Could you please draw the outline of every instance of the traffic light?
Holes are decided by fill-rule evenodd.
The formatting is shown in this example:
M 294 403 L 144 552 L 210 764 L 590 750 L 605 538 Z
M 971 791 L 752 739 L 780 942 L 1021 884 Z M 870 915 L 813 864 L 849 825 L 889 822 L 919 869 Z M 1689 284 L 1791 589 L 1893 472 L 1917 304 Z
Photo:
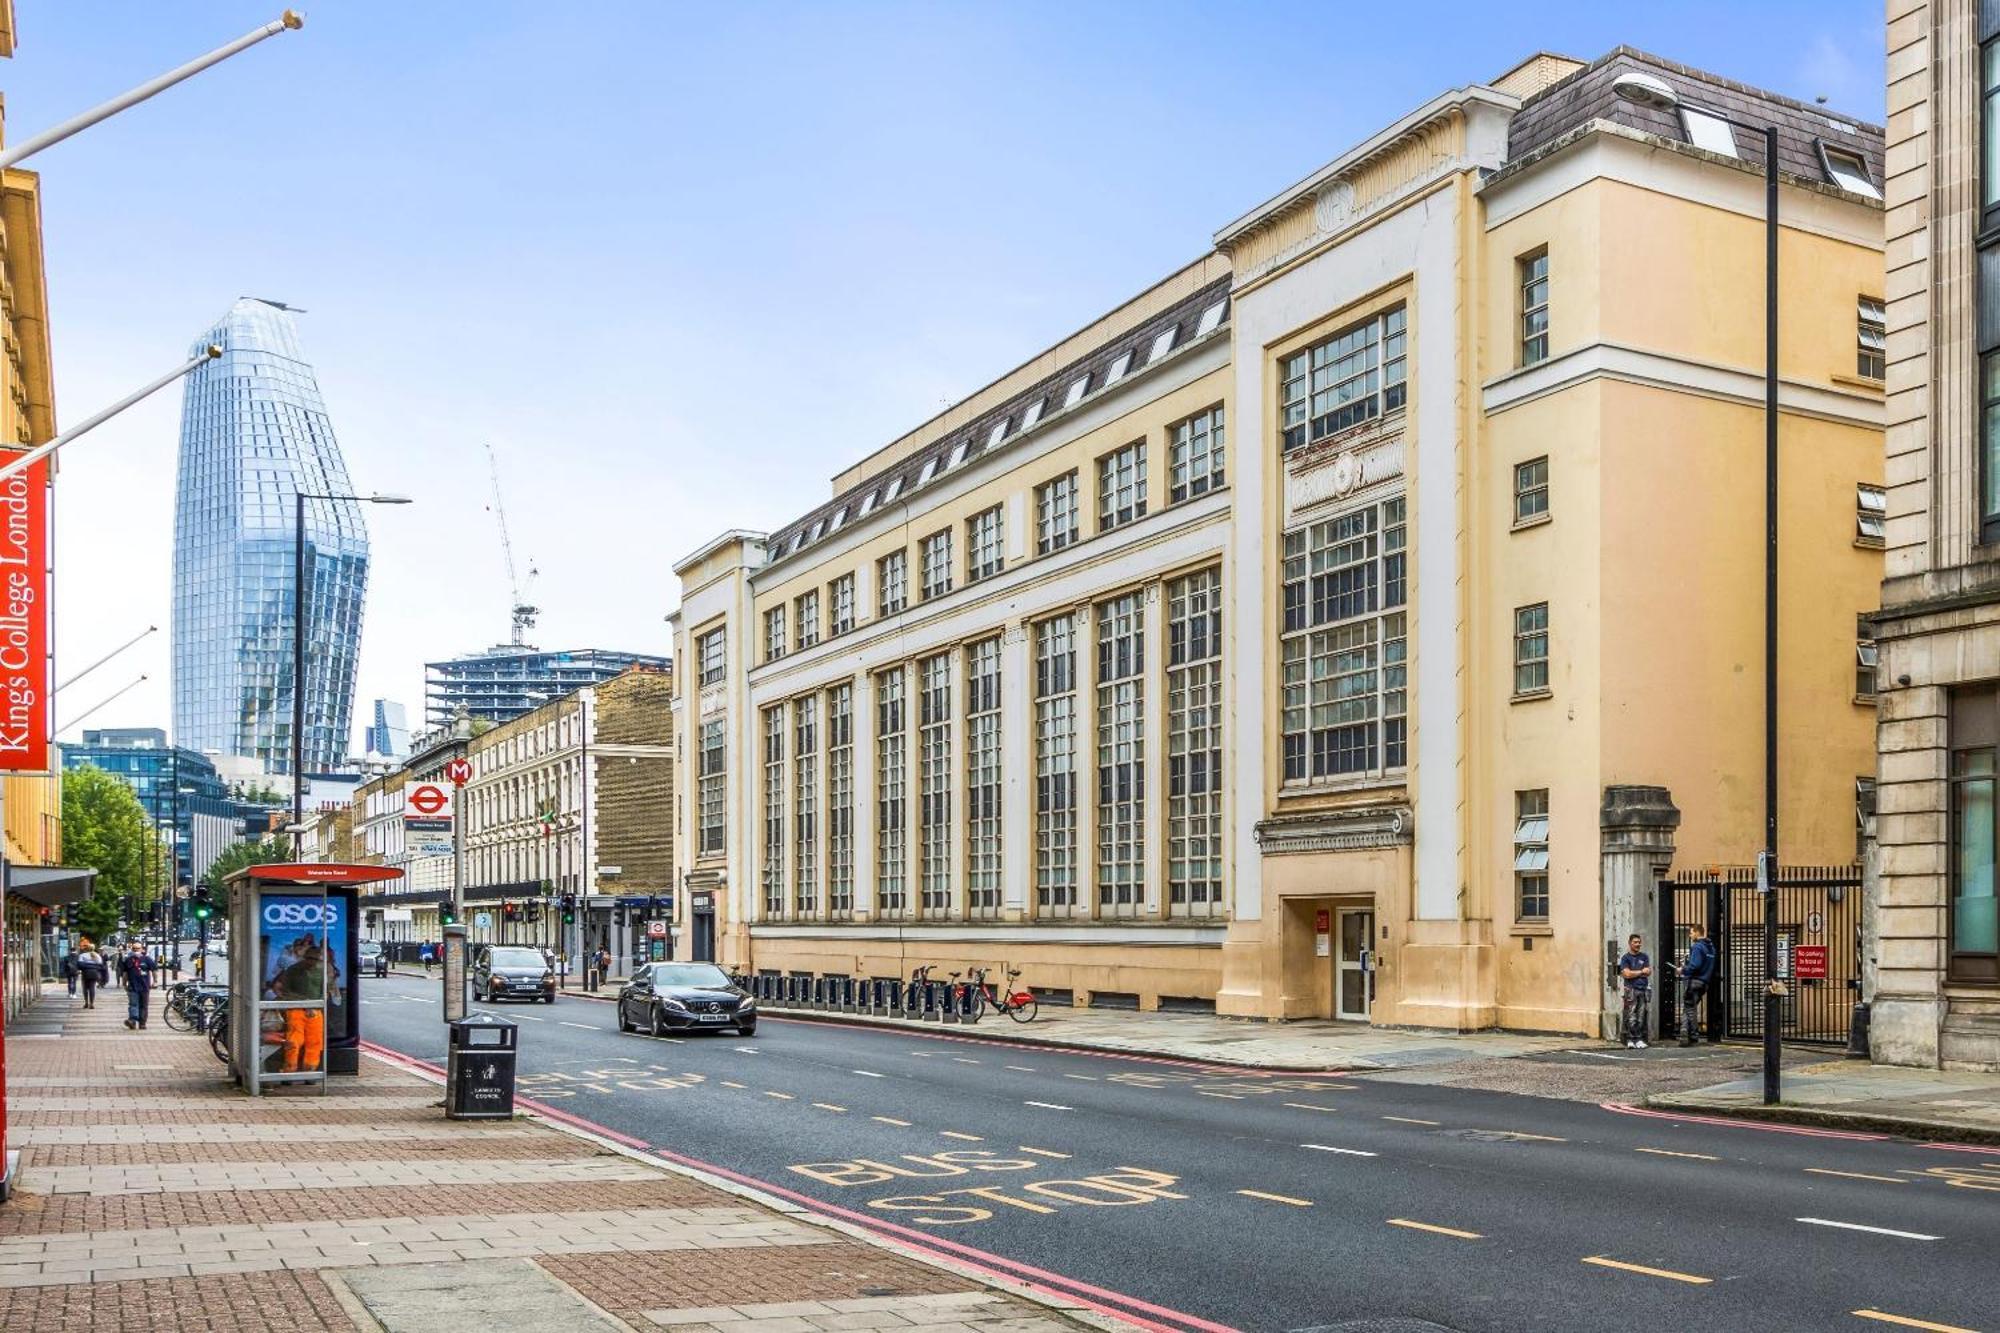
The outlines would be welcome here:
M 515 922 L 519 920 L 519 904 L 509 901 L 503 903 L 503 919 L 508 922 Z
M 452 926 L 458 924 L 458 915 L 451 903 L 447 902 L 440 905 L 440 921 L 442 926 Z
M 210 890 L 204 886 L 196 888 L 190 900 L 188 911 L 192 919 L 199 923 L 208 921 L 214 915 L 214 907 Z
M 539 923 L 542 916 L 542 901 L 538 899 L 531 899 L 526 904 L 528 921 L 532 923 Z
M 576 914 L 577 894 L 566 892 L 561 896 L 562 920 L 565 925 L 575 924 Z

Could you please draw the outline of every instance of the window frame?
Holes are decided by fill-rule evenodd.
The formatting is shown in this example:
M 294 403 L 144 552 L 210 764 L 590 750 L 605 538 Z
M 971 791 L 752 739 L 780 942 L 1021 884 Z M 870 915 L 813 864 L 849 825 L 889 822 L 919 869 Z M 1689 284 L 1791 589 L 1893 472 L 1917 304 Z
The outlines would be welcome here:
M 1841 190 L 1880 201 L 1884 198 L 1881 187 L 1873 178 L 1864 155 L 1850 148 L 1829 143 L 1824 140 L 1815 140 L 1822 168 L 1828 183 Z M 1853 171 L 1847 171 L 1836 167 L 1835 158 L 1844 159 L 1853 163 Z M 1846 183 L 1845 178 L 1860 181 L 1862 188 L 1857 188 Z
M 1079 469 L 1073 468 L 1035 487 L 1037 537 L 1037 554 L 1041 556 L 1051 555 L 1081 541 L 1081 486 Z M 1068 525 L 1058 532 L 1052 525 L 1066 515 Z M 1059 508 L 1056 501 L 1059 497 L 1067 503 Z
M 966 537 L 966 585 L 970 585 L 996 576 L 1005 570 L 1005 505 L 997 502 L 965 519 Z
M 820 642 L 822 628 L 819 590 L 815 588 L 799 594 L 794 600 L 795 620 L 795 639 L 798 650 L 802 652 L 816 646 Z
M 1226 404 L 1218 403 L 1174 423 L 1169 429 L 1169 504 L 1178 504 L 1226 486 Z
M 1141 438 L 1099 456 L 1096 460 L 1098 512 L 1098 532 L 1102 534 L 1136 523 L 1147 515 L 1148 485 L 1146 461 L 1146 440 Z
M 1398 301 L 1277 358 L 1278 398 L 1277 421 L 1282 454 L 1288 454 L 1375 422 L 1385 422 L 1408 410 L 1410 369 L 1408 301 Z M 1317 399 L 1358 381 L 1373 382 L 1366 392 L 1335 399 L 1327 412 L 1314 412 Z M 1332 350 L 1348 338 L 1367 334 L 1347 352 L 1336 356 Z M 1360 370 L 1337 378 L 1340 367 L 1358 357 Z M 1350 416 L 1347 410 L 1358 405 L 1367 409 Z
M 726 626 L 720 626 L 696 636 L 695 643 L 698 677 L 698 684 L 703 687 L 723 682 L 727 673 Z M 710 663 L 709 658 L 711 645 L 714 649 L 714 663 Z
M 949 526 L 919 538 L 919 589 L 921 602 L 929 602 L 949 594 L 954 590 L 953 548 L 953 529 Z
M 696 849 L 697 858 L 726 854 L 727 818 L 727 730 L 725 717 L 703 720 L 698 727 Z
M 878 558 L 876 563 L 878 610 L 878 617 L 884 618 L 903 612 L 909 605 L 908 548 L 904 547 L 890 552 Z M 892 589 L 894 596 L 893 606 L 891 602 Z
M 1875 705 L 1879 690 L 1879 646 L 1874 639 L 1863 636 L 1856 636 L 1856 661 L 1854 701 L 1858 704 Z
M 1544 245 L 1516 258 L 1516 292 L 1518 313 L 1516 363 L 1519 368 L 1528 368 L 1546 361 L 1549 356 L 1549 293 L 1551 284 L 1548 247 Z M 1538 301 L 1534 290 L 1540 288 Z
M 1515 919 L 1522 924 L 1547 925 L 1551 918 L 1549 859 L 1549 788 L 1521 789 L 1515 792 L 1515 825 L 1512 839 Z
M 836 578 L 827 585 L 827 637 L 832 638 L 851 632 L 856 625 L 856 601 L 855 574 L 849 573 Z
M 1512 697 L 1517 700 L 1541 698 L 1552 694 L 1551 659 L 1550 602 L 1543 601 L 1514 608 L 1513 654 L 1514 672 Z M 1537 639 L 1540 646 L 1539 656 L 1532 651 Z
M 1552 519 L 1549 495 L 1549 455 L 1543 455 L 1514 464 L 1513 469 L 1513 528 L 1518 529 L 1545 523 Z M 1539 504 L 1532 507 L 1524 505 L 1534 497 L 1539 497 Z M 1531 471 L 1538 468 L 1539 475 Z
M 2000 939 L 1994 951 L 1959 949 L 1958 906 L 1964 896 L 1965 804 L 1960 792 L 1964 787 L 1982 780 L 1985 786 L 1986 851 L 2000 861 L 2000 718 L 2000 702 L 1994 685 L 1990 683 L 1951 691 L 1946 775 L 1948 899 L 1944 913 L 1945 979 L 1953 984 L 2000 985 Z M 1985 772 L 1961 773 L 1961 760 L 1968 756 L 1984 756 Z M 1986 866 L 1989 883 L 2000 876 L 2000 866 Z
M 1880 550 L 1886 543 L 1886 487 L 1864 482 L 1857 485 L 1856 531 L 1855 544 Z
M 1857 296 L 1856 377 L 1880 383 L 1886 381 L 1886 302 L 1881 298 L 1864 295 Z
M 1222 915 L 1225 901 L 1223 806 L 1224 705 L 1222 697 L 1223 590 L 1221 565 L 1212 565 L 1169 580 L 1165 588 L 1166 626 L 1165 823 L 1166 853 L 1166 893 L 1169 915 L 1200 918 Z
M 1073 612 L 1039 621 L 1034 627 L 1036 673 L 1034 681 L 1035 845 L 1036 916 L 1070 918 L 1079 914 L 1078 898 L 1082 848 L 1079 837 L 1078 706 L 1077 640 L 1080 628 Z
M 787 652 L 787 632 L 789 616 L 789 607 L 782 605 L 766 609 L 764 616 L 765 661 L 770 662 L 783 658 Z

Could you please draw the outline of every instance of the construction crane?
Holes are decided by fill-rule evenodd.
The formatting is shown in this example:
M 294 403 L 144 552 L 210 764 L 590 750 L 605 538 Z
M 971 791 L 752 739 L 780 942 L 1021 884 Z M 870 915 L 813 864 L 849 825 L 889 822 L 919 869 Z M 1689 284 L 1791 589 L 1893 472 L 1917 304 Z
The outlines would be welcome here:
M 518 575 L 505 513 L 495 451 L 489 442 L 485 446 L 488 455 L 493 497 L 490 509 L 496 517 L 511 590 L 511 644 L 516 647 L 526 646 L 526 633 L 535 627 L 540 609 L 527 600 L 538 571 L 530 559 L 525 582 Z

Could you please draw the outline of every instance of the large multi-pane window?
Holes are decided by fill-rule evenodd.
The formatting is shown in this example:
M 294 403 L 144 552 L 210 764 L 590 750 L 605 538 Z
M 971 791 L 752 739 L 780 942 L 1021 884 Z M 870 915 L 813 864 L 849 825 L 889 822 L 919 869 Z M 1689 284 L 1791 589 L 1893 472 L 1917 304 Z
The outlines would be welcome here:
M 1948 724 L 1950 751 L 1950 909 L 1946 916 L 1948 951 L 1947 974 L 1952 980 L 1988 984 L 2000 982 L 2000 891 L 1996 882 L 1996 862 L 2000 860 L 2000 838 L 1996 838 L 1996 780 L 2000 780 L 2000 700 L 1991 684 L 1952 691 Z
M 833 580 L 828 586 L 829 612 L 828 636 L 832 637 L 847 633 L 854 628 L 856 615 L 855 598 L 855 579 L 853 574 L 847 574 Z
M 786 630 L 787 608 L 780 606 L 766 610 L 764 617 L 765 659 L 769 661 L 781 658 L 786 654 L 787 637 Z
M 1135 591 L 1097 607 L 1098 684 L 1096 697 L 1098 756 L 1097 878 L 1100 916 L 1138 916 L 1144 909 L 1144 745 L 1143 741 L 1144 595 Z
M 878 602 L 879 614 L 885 617 L 905 610 L 908 600 L 907 550 L 896 550 L 877 561 Z
M 972 915 L 994 915 L 1000 909 L 1002 848 L 1001 825 L 1001 767 L 1000 638 L 993 637 L 971 645 L 965 652 L 965 676 L 967 875 L 967 907 Z
M 1285 359 L 1281 392 L 1283 448 L 1290 451 L 1404 407 L 1406 391 L 1406 336 L 1404 307 L 1398 306 Z
M 1170 500 L 1175 503 L 1205 494 L 1225 483 L 1225 423 L 1223 405 L 1218 405 L 1176 424 L 1172 430 L 1170 454 Z
M 785 905 L 785 831 L 788 820 L 785 790 L 786 719 L 784 706 L 780 704 L 764 710 L 762 734 L 763 753 L 764 849 L 762 873 L 763 914 L 767 920 L 783 917 Z
M 899 666 L 876 678 L 877 737 L 876 742 L 876 857 L 877 911 L 886 916 L 902 915 L 908 911 L 907 880 L 907 844 L 906 671 Z
M 816 696 L 807 696 L 794 701 L 794 901 L 797 913 L 803 919 L 817 914 L 819 885 L 818 730 L 818 700 Z
M 1041 915 L 1066 916 L 1075 910 L 1077 874 L 1076 681 L 1075 616 L 1062 615 L 1036 625 L 1035 722 L 1036 806 L 1036 876 L 1038 909 Z
M 1167 762 L 1169 910 L 1175 914 L 1204 915 L 1222 910 L 1221 570 L 1210 569 L 1170 582 L 1167 589 Z
M 1524 367 L 1535 365 L 1548 358 L 1549 349 L 1548 321 L 1549 289 L 1548 252 L 1544 249 L 1517 259 L 1517 272 L 1520 294 L 1520 365 Z
M 922 600 L 928 600 L 952 591 L 953 585 L 952 556 L 952 533 L 949 528 L 924 537 L 920 544 L 920 571 Z
M 1857 376 L 1864 378 L 1880 380 L 1886 376 L 1886 314 L 1884 301 L 1864 296 L 1858 299 L 1857 326 Z
M 696 653 L 700 685 L 707 686 L 721 682 L 726 672 L 725 643 L 725 631 L 719 628 L 699 636 L 696 642 Z
M 1073 470 L 1036 488 L 1037 540 L 1037 553 L 1046 555 L 1075 543 L 1080 535 L 1079 474 Z
M 996 504 L 967 520 L 967 583 L 973 583 L 1000 573 L 1004 567 L 1003 507 Z
M 1147 511 L 1145 442 L 1141 439 L 1102 457 L 1098 461 L 1099 531 L 1109 531 L 1143 517 Z
M 952 893 L 951 756 L 951 655 L 939 654 L 918 663 L 920 821 L 919 872 L 922 908 L 926 914 L 940 914 L 950 909 Z
M 826 698 L 827 795 L 827 886 L 829 914 L 838 918 L 852 913 L 854 880 L 853 763 L 853 686 L 841 683 L 828 690 Z
M 703 855 L 723 853 L 725 843 L 726 749 L 725 725 L 722 718 L 702 722 L 700 736 L 698 788 L 698 852 Z
M 1283 575 L 1282 712 L 1284 777 L 1288 782 L 1380 775 L 1406 766 L 1407 670 L 1405 499 L 1398 497 L 1368 504 L 1285 534 Z
M 1513 841 L 1517 920 L 1545 923 L 1550 917 L 1549 878 L 1549 794 L 1547 788 L 1516 791 L 1516 821 Z
M 1518 696 L 1545 693 L 1549 688 L 1549 610 L 1547 602 L 1516 608 L 1514 631 L 1514 693 Z
M 796 600 L 796 642 L 801 651 L 815 646 L 820 639 L 821 627 L 819 594 L 816 589 L 800 595 Z

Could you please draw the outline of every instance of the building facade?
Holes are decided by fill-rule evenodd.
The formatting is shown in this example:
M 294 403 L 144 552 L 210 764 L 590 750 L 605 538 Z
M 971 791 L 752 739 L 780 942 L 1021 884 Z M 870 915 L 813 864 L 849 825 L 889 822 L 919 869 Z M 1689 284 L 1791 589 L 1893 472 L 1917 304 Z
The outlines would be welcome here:
M 391 760 L 399 760 L 409 755 L 411 735 L 406 709 L 400 702 L 377 698 L 373 705 L 373 719 L 365 734 L 364 750 L 369 755 Z
M 129 785 L 156 827 L 170 832 L 177 869 L 176 884 L 197 884 L 226 847 L 240 840 L 243 816 L 211 761 L 197 752 L 169 744 L 165 731 L 156 727 L 85 730 L 82 743 L 61 746 L 63 768 L 97 767 Z
M 2000 118 L 2000 14 L 1971 0 L 1892 0 L 1888 7 L 1888 141 L 1894 172 L 1887 181 L 1887 343 L 1888 381 L 1886 566 L 1876 627 L 1882 688 L 1876 822 L 1880 869 L 1870 895 L 1871 1048 L 1878 1062 L 2000 1069 L 2000 898 L 1996 898 L 1995 761 L 2000 752 L 2000 385 L 2000 169 L 1991 158 Z
M 1549 55 L 1431 100 L 1218 231 L 1212 252 L 837 476 L 829 501 L 772 533 L 730 532 L 677 563 L 678 947 L 741 968 L 900 978 L 918 963 L 1017 967 L 1047 997 L 1091 1004 L 1433 1026 L 1599 1032 L 1615 1004 L 1604 942 L 1652 919 L 1655 874 L 1672 864 L 1747 864 L 1761 837 L 1761 742 L 1762 550 L 1762 141 L 1614 98 L 1612 80 L 1641 71 L 1737 118 L 1779 123 L 1787 272 L 1815 275 L 1784 289 L 1782 706 L 1784 857 L 1830 864 L 1854 856 L 1853 787 L 1872 768 L 1873 684 L 1860 676 L 1860 616 L 1879 574 L 1881 375 L 1863 356 L 1881 300 L 1881 131 L 1624 48 L 1590 64 Z M 1646 830 L 1643 873 L 1630 873 L 1628 844 Z
M 461 714 L 488 723 L 507 722 L 582 687 L 607 681 L 633 666 L 664 670 L 670 663 L 663 657 L 601 649 L 546 651 L 531 647 L 500 645 L 490 651 L 426 664 L 426 715 L 431 727 L 446 725 Z
M 174 735 L 189 748 L 254 759 L 273 775 L 291 773 L 298 494 L 351 495 L 350 481 L 312 368 L 303 357 L 291 311 L 281 303 L 245 298 L 195 341 L 193 351 L 216 344 L 224 355 L 192 371 L 185 382 L 177 488 L 173 606 Z M 308 499 L 304 513 L 306 586 L 303 762 L 307 773 L 337 772 L 348 760 L 355 675 L 370 552 L 359 503 Z

